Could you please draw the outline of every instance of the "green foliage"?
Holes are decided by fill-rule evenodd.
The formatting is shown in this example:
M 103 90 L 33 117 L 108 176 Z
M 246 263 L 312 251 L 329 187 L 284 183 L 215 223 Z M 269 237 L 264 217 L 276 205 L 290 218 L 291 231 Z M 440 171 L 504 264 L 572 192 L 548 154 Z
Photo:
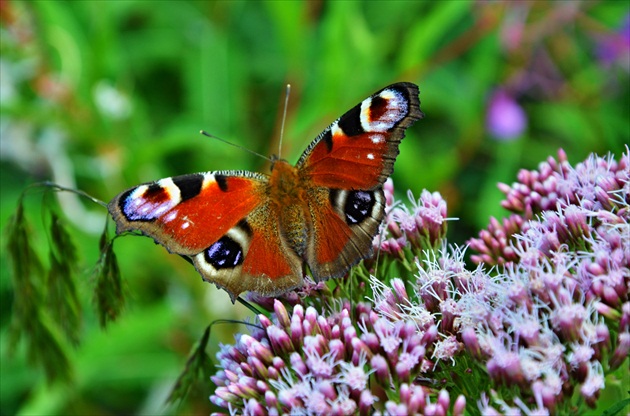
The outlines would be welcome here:
M 613 404 L 610 408 L 606 409 L 602 415 L 603 416 L 614 416 L 622 413 L 620 412 L 626 407 L 630 405 L 630 398 L 626 398 L 626 399 L 618 401 L 617 403 Z M 630 391 L 626 392 L 630 397 Z
M 34 249 L 30 236 L 29 227 L 24 216 L 23 198 L 20 198 L 17 209 L 7 228 L 9 256 L 11 261 L 14 292 L 14 298 L 12 318 L 10 329 L 10 340 L 11 350 L 15 349 L 19 340 L 23 339 L 26 345 L 28 360 L 42 366 L 49 381 L 70 379 L 72 374 L 71 366 L 61 338 L 59 324 L 53 319 L 66 312 L 64 307 L 58 308 L 59 304 L 53 302 L 59 290 L 64 290 L 58 282 L 63 278 L 58 273 L 69 264 L 62 261 L 53 263 L 48 277 L 48 283 L 44 279 L 43 266 Z M 61 324 L 66 335 L 72 341 L 76 341 L 76 328 Z M 58 225 L 53 225 L 53 232 L 57 232 L 54 240 L 58 248 L 63 247 L 61 235 L 68 236 L 62 232 L 59 232 Z M 70 325 L 77 323 L 78 316 L 74 314 L 70 319 Z M 50 290 L 43 290 L 47 285 Z M 69 287 L 73 284 L 66 282 Z M 50 256 L 54 258 L 52 251 Z

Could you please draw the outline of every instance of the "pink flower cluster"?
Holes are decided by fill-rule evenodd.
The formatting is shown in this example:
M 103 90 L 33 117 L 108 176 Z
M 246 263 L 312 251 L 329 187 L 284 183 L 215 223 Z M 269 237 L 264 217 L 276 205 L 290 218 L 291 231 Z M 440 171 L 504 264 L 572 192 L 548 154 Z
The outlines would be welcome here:
M 561 151 L 558 161 L 550 158 L 535 171 L 522 171 L 513 187 L 501 186 L 507 196 L 504 205 L 514 213 L 504 221 L 492 220 L 488 229 L 469 242 L 477 266 L 471 269 L 465 258 L 466 248 L 446 244 L 446 202 L 438 195 L 424 191 L 409 210 L 394 199 L 392 182 L 386 183 L 387 215 L 384 237 L 374 243 L 393 262 L 400 261 L 409 273 L 403 276 L 387 274 L 400 268 L 377 267 L 368 281 L 361 281 L 354 292 L 340 288 L 358 277 L 349 278 L 332 291 L 322 284 L 308 284 L 301 294 L 288 295 L 279 300 L 249 298 L 272 311 L 271 318 L 259 314 L 259 328 L 237 337 L 235 345 L 223 346 L 217 355 L 220 369 L 212 379 L 217 387 L 210 399 L 214 404 L 234 414 L 460 414 L 467 408 L 485 414 L 558 414 L 583 411 L 594 406 L 613 371 L 627 364 L 630 348 L 630 164 L 628 151 L 618 160 L 593 156 L 572 168 Z
M 478 238 L 472 238 L 469 242 L 470 248 L 479 253 L 472 256 L 473 261 L 487 265 L 504 264 L 520 260 L 514 249 L 520 244 L 515 235 L 529 230 L 537 214 L 546 213 L 541 225 L 557 231 L 547 235 L 548 240 L 540 244 L 547 244 L 551 250 L 565 244 L 572 249 L 581 244 L 583 237 L 591 230 L 596 231 L 602 218 L 611 215 L 618 217 L 614 221 L 627 221 L 630 196 L 630 159 L 627 151 L 618 162 L 611 157 L 605 158 L 593 155 L 583 162 L 574 167 L 570 165 L 564 152 L 560 149 L 557 161 L 550 156 L 547 161 L 540 164 L 537 170 L 521 170 L 518 174 L 518 182 L 511 185 L 499 184 L 499 189 L 507 196 L 501 206 L 515 213 L 502 221 L 492 218 L 487 229 L 481 231 Z
M 471 359 L 484 366 L 492 388 L 492 402 L 499 407 L 493 413 L 507 412 L 515 414 L 550 414 L 566 408 L 576 389 L 588 405 L 594 406 L 604 385 L 604 368 L 610 372 L 626 362 L 630 351 L 630 304 L 628 297 L 630 274 L 627 266 L 622 268 L 609 264 L 611 275 L 590 286 L 597 287 L 600 293 L 608 292 L 610 300 L 599 297 L 585 286 L 585 265 L 596 264 L 597 254 L 582 252 L 559 252 L 550 256 L 530 245 L 538 238 L 531 233 L 524 243 L 528 251 L 526 260 L 500 270 L 487 271 L 482 264 L 472 271 L 466 267 L 461 249 L 441 249 L 433 258 L 417 264 L 416 281 L 411 285 L 394 278 L 387 285 L 377 278 L 373 279 L 375 310 L 393 321 L 436 322 L 439 329 L 432 351 L 433 365 L 466 362 Z M 621 230 L 612 230 L 605 241 L 619 243 Z M 480 401 L 479 407 L 483 414 L 492 414 L 492 403 Z M 629 233 L 626 228 L 626 241 L 621 249 L 630 254 Z M 517 398 L 508 401 L 514 389 L 520 392 Z M 478 372 L 472 376 L 483 379 Z
M 391 178 L 385 182 L 384 189 L 386 200 L 386 218 L 383 224 L 382 232 L 377 235 L 374 240 L 375 251 L 400 259 L 405 258 L 405 250 L 421 251 L 438 247 L 442 240 L 446 236 L 447 226 L 447 207 L 446 202 L 439 193 L 423 190 L 417 201 L 409 190 L 407 195 L 411 205 L 411 209 L 394 199 L 394 186 Z
M 277 299 L 274 303 L 274 320 L 259 314 L 260 328 L 253 331 L 251 335 L 241 334 L 234 345 L 223 345 L 217 355 L 221 370 L 212 379 L 217 387 L 210 400 L 215 404 L 233 413 L 258 415 L 291 414 L 324 414 L 328 415 L 369 414 L 421 414 L 430 415 L 463 414 L 466 402 L 462 395 L 452 404 L 448 392 L 444 390 L 431 396 L 432 390 L 415 382 L 419 375 L 431 368 L 426 353 L 438 334 L 435 324 L 420 328 L 412 321 L 391 322 L 375 313 L 368 304 L 362 303 L 352 306 L 346 301 L 338 311 L 318 312 L 315 308 L 296 305 L 290 313 Z

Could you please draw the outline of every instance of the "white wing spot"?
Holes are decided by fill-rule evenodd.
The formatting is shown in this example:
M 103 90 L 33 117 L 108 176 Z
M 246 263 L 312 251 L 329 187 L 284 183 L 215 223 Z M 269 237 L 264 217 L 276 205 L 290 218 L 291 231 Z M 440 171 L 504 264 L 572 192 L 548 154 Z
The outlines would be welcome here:
M 156 184 L 161 188 L 159 191 L 165 193 L 168 198 L 159 202 L 155 202 L 149 198 L 145 198 L 145 193 L 149 190 L 149 186 L 145 185 L 139 186 L 131 193 L 127 199 L 123 210 L 126 217 L 129 221 L 142 220 L 151 220 L 159 217 L 175 207 L 181 200 L 181 196 L 179 188 L 174 184 L 171 178 L 160 179 Z
M 187 229 L 190 225 L 190 223 L 188 222 L 184 222 L 183 224 L 182 222 L 181 228 L 183 229 Z
M 165 223 L 166 222 L 168 222 L 172 221 L 177 218 L 177 213 L 179 213 L 175 210 L 171 212 L 164 218 Z
M 372 143 L 377 144 L 381 143 L 385 140 L 384 139 L 383 135 L 379 134 L 372 134 L 371 136 L 370 134 L 370 138 L 372 142 Z
M 367 156 L 368 159 L 370 160 L 374 160 L 374 155 L 371 153 L 370 152 Z

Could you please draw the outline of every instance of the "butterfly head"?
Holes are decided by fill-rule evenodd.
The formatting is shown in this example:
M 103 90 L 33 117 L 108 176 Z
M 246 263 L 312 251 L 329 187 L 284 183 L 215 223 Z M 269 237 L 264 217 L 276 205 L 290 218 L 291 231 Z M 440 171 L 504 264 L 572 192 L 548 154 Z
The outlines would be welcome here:
M 270 171 L 273 172 L 277 162 L 286 162 L 285 160 L 280 158 L 278 155 L 274 154 L 273 154 L 269 156 L 270 164 Z

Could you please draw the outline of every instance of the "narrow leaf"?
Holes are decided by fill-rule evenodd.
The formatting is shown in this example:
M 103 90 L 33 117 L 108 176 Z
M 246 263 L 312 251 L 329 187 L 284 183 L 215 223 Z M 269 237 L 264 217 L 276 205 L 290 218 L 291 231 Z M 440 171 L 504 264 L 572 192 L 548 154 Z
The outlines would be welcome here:
M 47 381 L 50 383 L 57 381 L 71 382 L 73 379 L 73 368 L 59 333 L 53 322 L 48 318 L 42 315 L 37 315 L 32 317 L 31 323 L 28 325 L 29 331 L 32 335 L 32 341 L 28 353 L 29 360 L 33 362 L 38 362 L 43 366 Z

